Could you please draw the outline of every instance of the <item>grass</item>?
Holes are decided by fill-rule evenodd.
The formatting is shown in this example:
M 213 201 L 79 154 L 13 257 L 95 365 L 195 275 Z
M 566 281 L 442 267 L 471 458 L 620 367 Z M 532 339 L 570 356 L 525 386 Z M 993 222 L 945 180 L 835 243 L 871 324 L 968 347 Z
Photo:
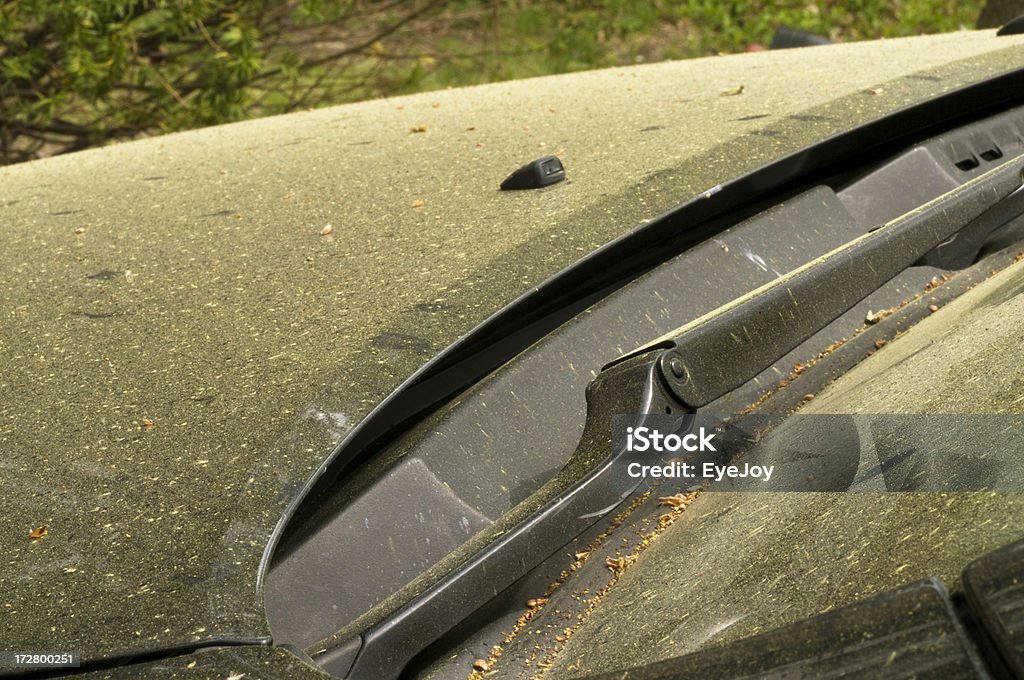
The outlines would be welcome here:
M 426 22 L 388 38 L 358 64 L 349 64 L 345 73 L 321 80 L 330 103 L 605 67 L 737 52 L 770 44 L 776 27 L 783 25 L 812 32 L 840 42 L 946 32 L 973 27 L 984 1 L 953 2 L 948 0 L 859 0 L 855 2 L 825 2 L 748 0 L 730 3 L 705 0 L 634 2 L 627 0 L 568 1 L 536 0 L 463 0 L 450 3 Z

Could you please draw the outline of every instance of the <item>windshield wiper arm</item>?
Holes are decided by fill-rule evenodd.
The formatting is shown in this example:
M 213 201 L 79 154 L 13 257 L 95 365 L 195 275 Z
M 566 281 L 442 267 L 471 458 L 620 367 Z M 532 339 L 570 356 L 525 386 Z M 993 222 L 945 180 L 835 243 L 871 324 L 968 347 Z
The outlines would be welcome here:
M 992 170 L 902 216 L 752 292 L 625 357 L 636 356 L 656 348 L 667 348 L 657 359 L 661 375 L 676 398 L 691 411 L 704 406 L 750 380 L 904 270 L 958 238 L 980 242 L 995 229 L 1024 212 L 1023 163 L 1017 159 Z

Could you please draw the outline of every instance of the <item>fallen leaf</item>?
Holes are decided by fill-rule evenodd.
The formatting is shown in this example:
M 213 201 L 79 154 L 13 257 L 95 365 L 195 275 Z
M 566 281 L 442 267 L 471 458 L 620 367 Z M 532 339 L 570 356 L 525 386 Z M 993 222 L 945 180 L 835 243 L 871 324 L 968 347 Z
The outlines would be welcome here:
M 411 131 L 413 133 L 421 133 L 426 132 L 428 128 L 424 123 L 420 125 L 412 126 Z
M 421 199 L 415 199 L 411 205 L 412 208 L 419 208 L 424 206 L 425 202 Z
M 734 96 L 742 94 L 744 90 L 745 85 L 741 84 L 738 87 L 727 89 L 720 92 L 720 96 Z
M 331 234 L 333 231 L 333 224 L 326 224 L 322 229 L 320 233 L 321 236 L 325 236 Z
M 48 526 L 49 525 L 45 524 L 37 528 L 31 529 L 29 532 L 29 538 L 33 541 L 38 540 L 48 535 Z
M 144 417 L 142 421 L 142 425 L 147 428 L 152 427 L 155 425 L 155 421 L 150 418 L 146 417 Z

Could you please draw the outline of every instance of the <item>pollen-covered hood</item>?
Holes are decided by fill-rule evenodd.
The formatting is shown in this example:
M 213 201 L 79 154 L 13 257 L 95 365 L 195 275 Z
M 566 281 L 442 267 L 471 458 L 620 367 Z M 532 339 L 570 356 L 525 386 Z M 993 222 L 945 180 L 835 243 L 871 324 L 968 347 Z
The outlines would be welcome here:
M 0 328 L 0 638 L 5 649 L 75 649 L 86 662 L 146 651 L 184 649 L 227 642 L 264 643 L 270 637 L 258 584 L 261 565 L 276 525 L 332 451 L 383 399 L 431 358 L 503 307 L 592 251 L 708 189 L 844 130 L 948 91 L 1020 67 L 1024 42 L 981 32 L 703 59 L 575 74 L 373 101 L 149 139 L 0 169 L 0 284 L 3 318 Z M 523 163 L 552 153 L 563 160 L 569 180 L 541 191 L 499 192 L 501 180 Z

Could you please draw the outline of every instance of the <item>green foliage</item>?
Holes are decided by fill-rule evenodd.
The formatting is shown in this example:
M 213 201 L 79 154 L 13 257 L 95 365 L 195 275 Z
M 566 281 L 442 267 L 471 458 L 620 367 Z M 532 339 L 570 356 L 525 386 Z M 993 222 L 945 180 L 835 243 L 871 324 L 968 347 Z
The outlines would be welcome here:
M 646 3 L 627 0 L 464 0 L 450 2 L 413 49 L 435 61 L 431 69 L 409 69 L 409 80 L 394 79 L 388 94 L 637 63 L 738 52 L 770 44 L 776 28 L 783 25 L 822 35 L 839 42 L 952 31 L 972 27 L 985 0 L 857 0 L 818 2 L 811 0 L 734 0 L 654 0 Z
M 398 24 L 424 13 L 432 5 L 410 1 L 384 19 L 362 11 L 355 1 L 333 2 L 318 0 L 19 0 L 0 3 L 0 155 L 7 162 L 55 152 L 74 150 L 112 140 L 231 121 L 275 110 L 258 108 L 264 98 L 292 85 L 291 95 L 277 98 L 276 110 L 286 110 L 306 104 L 306 91 L 293 88 L 305 70 L 314 64 L 363 58 L 366 46 Z M 364 17 L 364 30 L 347 33 L 363 43 L 315 55 L 301 51 L 312 44 L 301 39 L 309 32 L 345 22 L 358 15 Z
M 489 2 L 466 0 L 458 5 L 464 15 L 474 7 L 488 7 L 488 15 L 471 17 L 477 24 L 487 23 L 486 30 L 477 32 L 501 38 L 487 47 L 496 58 L 475 65 L 477 74 L 482 68 L 491 78 L 500 79 L 660 60 L 667 58 L 686 58 L 744 51 L 754 45 L 769 45 L 776 28 L 783 25 L 819 34 L 841 42 L 952 31 L 973 26 L 984 0 L 858 0 L 815 2 L 811 0 L 688 0 L 640 2 L 629 0 L 565 0 L 558 2 L 539 0 L 493 0 Z M 443 74 L 440 84 L 455 84 L 459 68 Z
M 293 110 L 297 108 L 460 85 L 648 61 L 742 51 L 756 44 L 768 45 L 777 26 L 784 25 L 846 41 L 949 31 L 974 24 L 984 0 L 866 0 L 815 2 L 811 0 L 740 0 L 726 4 L 717 0 L 451 0 L 45 0 L 0 0 L 0 161 L 11 162 L 117 140 Z

